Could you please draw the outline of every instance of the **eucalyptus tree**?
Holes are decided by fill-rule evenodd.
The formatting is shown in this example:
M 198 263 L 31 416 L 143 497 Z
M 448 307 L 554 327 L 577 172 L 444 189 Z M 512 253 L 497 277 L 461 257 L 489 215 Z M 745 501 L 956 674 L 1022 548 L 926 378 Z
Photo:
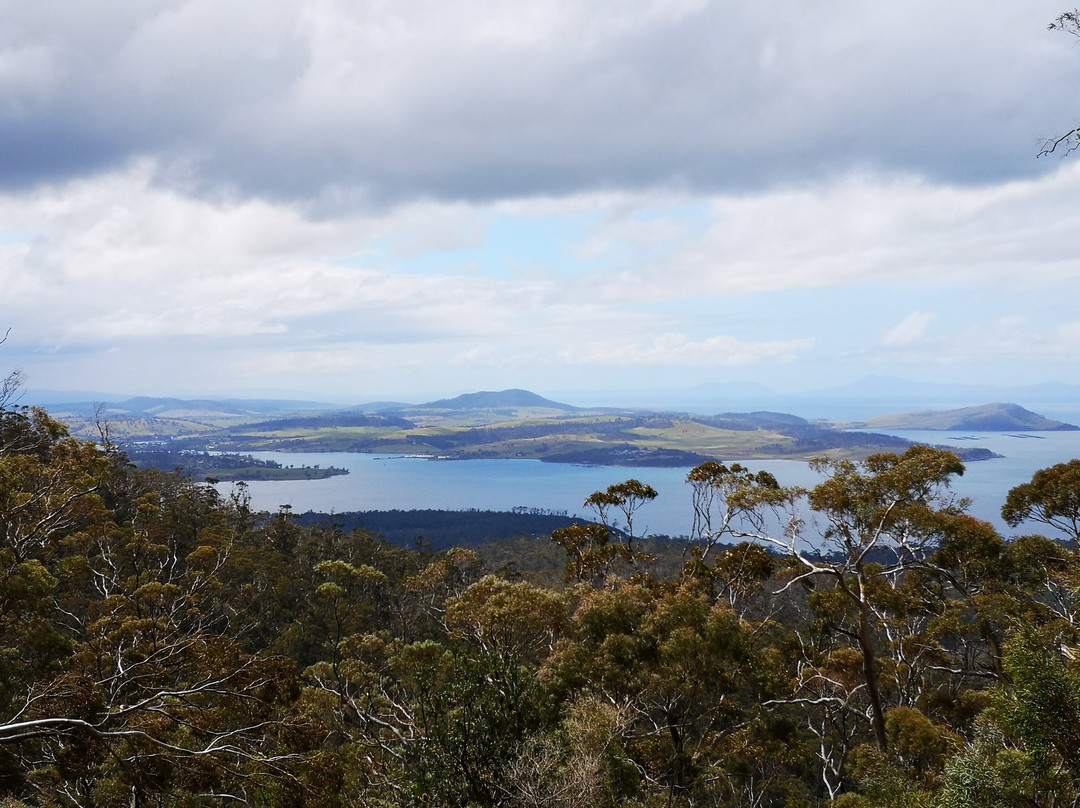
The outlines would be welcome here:
M 606 490 L 593 492 L 584 502 L 584 507 L 594 510 L 601 523 L 577 524 L 554 531 L 551 538 L 568 553 L 566 580 L 597 581 L 619 561 L 635 566 L 641 561 L 650 560 L 650 556 L 634 551 L 635 538 L 634 519 L 641 506 L 657 497 L 659 493 L 652 487 L 633 478 L 622 483 L 611 485 Z M 623 523 L 617 523 L 616 513 L 623 515 Z
M 962 511 L 963 503 L 949 493 L 950 478 L 962 474 L 965 467 L 954 453 L 925 446 L 913 446 L 903 454 L 876 454 L 859 463 L 848 461 L 818 461 L 813 466 L 827 478 L 808 493 L 809 506 L 824 521 L 815 537 L 799 532 L 777 542 L 801 563 L 801 571 L 791 582 L 821 577 L 833 583 L 835 597 L 850 609 L 846 632 L 858 650 L 871 727 L 878 747 L 884 752 L 889 746 L 885 715 L 887 707 L 883 693 L 878 659 L 881 640 L 878 636 L 881 609 L 878 603 L 901 586 L 905 572 L 930 566 L 930 557 Z
M 1036 472 L 1030 481 L 1015 487 L 1009 491 L 1001 516 L 1010 526 L 1015 527 L 1026 521 L 1036 522 L 1060 532 L 1065 535 L 1074 547 L 1080 539 L 1080 459 L 1074 459 Z
M 0 752 L 5 790 L 63 805 L 86 806 L 108 802 L 118 790 L 136 801 L 152 797 L 166 805 L 178 794 L 251 796 L 259 775 L 285 775 L 294 758 L 278 744 L 278 720 L 293 686 L 292 665 L 284 659 L 247 654 L 237 639 L 236 611 L 222 598 L 224 569 L 229 566 L 234 538 L 213 489 L 173 479 L 171 485 L 157 486 L 164 479 L 136 471 L 109 449 L 68 437 L 66 429 L 40 412 L 4 421 L 18 434 L 0 453 L 0 642 L 5 650 L 0 665 Z
M 658 582 L 643 574 L 611 583 L 605 588 L 581 588 L 568 640 L 558 644 L 541 669 L 541 677 L 554 701 L 574 704 L 594 695 L 619 710 L 617 744 L 634 766 L 639 794 L 662 794 L 669 804 L 694 804 L 708 796 L 716 751 L 743 726 L 768 674 L 768 655 L 753 652 L 751 631 L 737 617 L 726 602 L 713 599 L 692 582 Z
M 883 692 L 881 649 L 889 640 L 882 630 L 885 612 L 909 571 L 933 567 L 930 557 L 962 511 L 965 503 L 950 494 L 950 478 L 963 473 L 963 464 L 952 452 L 915 445 L 902 454 L 876 454 L 859 463 L 847 460 L 818 460 L 812 465 L 825 479 L 809 491 L 781 487 L 770 476 L 715 464 L 700 465 L 688 478 L 696 486 L 695 503 L 705 553 L 715 537 L 723 535 L 754 540 L 778 549 L 796 563 L 782 589 L 820 582 L 810 602 L 834 629 L 851 642 L 856 658 L 842 662 L 834 654 L 831 663 L 822 648 L 806 657 L 794 697 L 808 705 L 834 705 L 846 714 L 862 703 L 876 744 L 883 751 L 890 747 L 885 718 L 889 705 Z M 829 669 L 844 670 L 856 663 L 857 678 L 846 686 L 847 676 L 829 675 Z

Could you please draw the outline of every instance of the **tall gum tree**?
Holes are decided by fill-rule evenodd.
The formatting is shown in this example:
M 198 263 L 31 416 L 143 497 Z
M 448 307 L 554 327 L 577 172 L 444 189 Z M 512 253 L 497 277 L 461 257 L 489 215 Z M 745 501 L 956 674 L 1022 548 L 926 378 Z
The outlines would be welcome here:
M 878 454 L 857 465 L 849 461 L 817 462 L 814 466 L 828 478 L 809 492 L 810 508 L 825 519 L 821 549 L 833 551 L 828 555 L 836 560 L 825 563 L 799 558 L 809 568 L 802 576 L 828 576 L 855 609 L 855 639 L 862 658 L 862 668 L 875 740 L 883 752 L 888 746 L 884 706 L 876 658 L 874 590 L 882 583 L 894 588 L 907 570 L 926 565 L 943 532 L 943 519 L 959 515 L 961 503 L 948 494 L 950 479 L 963 473 L 965 467 L 954 453 L 925 446 L 913 446 L 902 455 Z
M 1019 485 L 1010 490 L 1002 510 L 1002 518 L 1013 528 L 1026 521 L 1036 522 L 1065 534 L 1074 549 L 1080 539 L 1080 458 L 1035 472 L 1030 482 Z
M 784 587 L 823 578 L 833 585 L 833 596 L 848 605 L 835 610 L 849 621 L 847 632 L 859 654 L 861 687 L 865 692 L 868 717 L 877 746 L 885 752 L 889 745 L 878 658 L 880 613 L 875 601 L 884 589 L 896 590 L 908 570 L 931 566 L 930 557 L 965 503 L 950 495 L 950 479 L 963 473 L 963 464 L 954 453 L 925 446 L 913 446 L 903 454 L 876 454 L 861 462 L 820 460 L 812 464 L 826 479 L 804 495 L 812 513 L 805 520 L 800 512 L 803 490 L 781 488 L 773 481 L 745 473 L 717 473 L 712 481 L 700 479 L 698 485 L 711 486 L 721 495 L 722 530 L 733 537 L 753 539 L 780 548 L 799 565 Z M 775 513 L 771 520 L 765 516 L 770 509 Z
M 233 611 L 220 601 L 221 573 L 229 562 L 232 540 L 214 492 L 179 480 L 173 490 L 146 488 L 150 480 L 104 448 L 69 438 L 64 428 L 41 412 L 0 410 L 0 421 L 7 437 L 0 452 L 0 644 L 5 650 L 0 676 L 0 751 L 5 789 L 38 796 L 44 804 L 99 806 L 102 790 L 124 789 L 135 805 L 175 791 L 209 795 L 254 793 L 259 775 L 285 776 L 293 756 L 280 752 L 275 738 L 282 706 L 289 696 L 293 675 L 290 661 L 246 653 L 234 637 Z

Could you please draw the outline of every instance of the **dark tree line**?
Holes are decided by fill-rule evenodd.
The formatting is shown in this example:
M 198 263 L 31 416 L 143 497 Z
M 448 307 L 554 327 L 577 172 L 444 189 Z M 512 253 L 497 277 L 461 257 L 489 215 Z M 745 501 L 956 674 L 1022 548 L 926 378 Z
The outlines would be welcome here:
M 454 511 L 425 509 L 345 512 L 334 514 L 307 512 L 295 515 L 294 520 L 298 525 L 336 529 L 346 533 L 361 530 L 371 531 L 390 543 L 413 548 L 421 546 L 442 551 L 457 546 L 471 546 L 523 536 L 549 536 L 554 531 L 587 520 L 534 509 L 532 513 L 523 508 L 513 512 L 477 510 L 462 510 Z

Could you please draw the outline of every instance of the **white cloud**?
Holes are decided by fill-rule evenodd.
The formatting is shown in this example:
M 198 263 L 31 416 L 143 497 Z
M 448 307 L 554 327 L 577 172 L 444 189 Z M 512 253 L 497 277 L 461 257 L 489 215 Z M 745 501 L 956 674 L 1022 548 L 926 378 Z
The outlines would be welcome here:
M 503 374 L 593 383 L 609 364 L 654 378 L 693 380 L 708 367 L 794 373 L 793 361 L 835 373 L 833 362 L 975 365 L 1002 374 L 1044 367 L 1063 377 L 1080 372 L 1080 331 L 1071 302 L 1080 297 L 1080 160 L 1034 160 L 1039 139 L 1072 126 L 1080 60 L 1070 38 L 1044 30 L 1058 4 L 919 0 L 885 6 L 830 0 L 783 8 L 724 0 L 676 0 L 502 3 L 495 0 L 235 0 L 100 0 L 92 4 L 7 0 L 0 37 L 0 328 L 14 328 L 0 359 L 49 376 L 53 385 L 251 386 L 263 377 L 319 385 L 470 383 Z
M 562 355 L 567 360 L 576 363 L 625 366 L 710 367 L 736 367 L 764 361 L 785 363 L 794 361 L 814 347 L 812 339 L 757 343 L 745 342 L 726 336 L 716 336 L 696 343 L 682 334 L 664 333 L 649 343 L 586 342 L 583 346 L 564 351 Z
M 486 203 L 423 201 L 386 209 L 348 209 L 320 217 L 289 201 L 187 195 L 160 181 L 157 163 L 146 161 L 92 178 L 0 195 L 0 323 L 14 331 L 1 356 L 12 365 L 47 362 L 63 387 L 62 374 L 132 374 L 139 342 L 170 358 L 157 372 L 162 382 L 195 384 L 216 374 L 228 384 L 250 383 L 277 367 L 308 384 L 344 385 L 414 372 L 409 381 L 491 379 L 502 373 L 589 380 L 603 366 L 680 372 L 689 381 L 700 368 L 763 369 L 809 363 L 978 363 L 984 368 L 1009 361 L 1025 368 L 1077 365 L 1075 301 L 1080 293 L 1080 214 L 1073 203 L 1080 190 L 1080 164 L 1068 163 L 1042 179 L 966 189 L 877 174 L 857 174 L 821 185 L 735 196 L 613 191 Z
M 907 346 L 918 342 L 923 339 L 930 324 L 934 318 L 934 314 L 923 312 L 916 312 L 910 315 L 893 327 L 885 331 L 882 340 L 886 346 Z
M 873 357 L 876 361 L 911 366 L 945 365 L 1012 368 L 1008 371 L 991 372 L 994 382 L 1006 381 L 1017 366 L 1042 367 L 1058 370 L 1075 367 L 1077 357 L 1080 353 L 1080 321 L 1060 323 L 1034 321 L 1026 314 L 1013 314 L 967 324 L 951 325 L 943 320 L 938 322 L 933 339 L 922 334 L 923 324 L 916 313 L 886 333 L 896 335 L 898 339 L 881 343 L 891 350 L 881 352 L 863 351 L 864 355 Z M 1070 370 L 1064 373 L 1063 378 L 1072 379 Z
M 449 359 L 448 364 L 455 366 L 469 366 L 486 360 L 491 356 L 492 352 L 491 348 L 486 346 L 477 347 L 458 353 Z
M 1080 353 L 1080 320 L 1061 324 L 1055 329 L 1052 340 L 1060 346 L 1060 350 L 1068 352 L 1074 355 Z
M 1058 325 L 1037 321 L 1033 323 L 1029 316 L 1017 314 L 978 324 L 961 330 L 946 350 L 945 359 L 952 362 L 969 361 L 999 362 L 1005 360 L 1053 363 L 1065 360 L 1072 364 L 1080 352 L 1080 322 L 1071 322 Z
M 293 207 L 262 202 L 218 203 L 185 197 L 154 185 L 145 164 L 123 174 L 22 195 L 0 196 L 0 214 L 11 227 L 37 227 L 35 235 L 0 248 L 0 272 L 7 294 L 0 302 L 0 314 L 16 325 L 22 341 L 58 343 L 172 335 L 233 336 L 281 333 L 300 320 L 352 313 L 351 332 L 379 340 L 392 328 L 415 337 L 449 330 L 483 334 L 489 323 L 474 313 L 496 298 L 527 298 L 530 291 L 480 279 L 398 275 L 382 263 L 386 258 L 362 258 L 381 237 L 401 240 L 403 231 L 415 230 L 418 245 L 449 241 L 440 220 L 429 234 L 420 222 L 446 217 L 429 205 L 401 209 L 394 218 L 349 216 L 324 222 L 306 219 Z M 342 265 L 338 258 L 360 254 L 360 266 Z
M 869 174 L 852 175 L 829 183 L 753 195 L 695 197 L 709 205 L 696 233 L 691 222 L 669 252 L 660 256 L 644 253 L 647 260 L 582 280 L 582 286 L 607 302 L 624 304 L 701 295 L 744 295 L 795 289 L 822 289 L 858 286 L 870 282 L 922 285 L 929 289 L 946 284 L 1014 284 L 1020 277 L 1027 283 L 1073 283 L 1080 275 L 1080 209 L 1073 203 L 1080 190 L 1080 163 L 1063 164 L 1055 174 L 1036 180 L 968 188 L 935 185 L 916 178 Z M 623 217 L 602 227 L 587 244 L 605 243 L 613 253 L 620 244 L 634 251 L 634 220 Z M 639 225 L 645 231 L 656 228 L 652 221 Z M 640 206 L 646 209 L 649 197 L 642 195 Z

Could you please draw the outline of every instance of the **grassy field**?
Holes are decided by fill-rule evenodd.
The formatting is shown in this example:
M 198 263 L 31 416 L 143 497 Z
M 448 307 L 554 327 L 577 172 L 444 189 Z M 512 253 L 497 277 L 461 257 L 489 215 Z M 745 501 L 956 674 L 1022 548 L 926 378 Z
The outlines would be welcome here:
M 678 422 L 667 428 L 637 428 L 630 430 L 644 447 L 655 449 L 670 448 L 712 456 L 732 458 L 752 458 L 762 456 L 763 447 L 776 445 L 794 447 L 795 439 L 777 432 L 766 430 L 744 431 L 726 430 L 695 422 Z

